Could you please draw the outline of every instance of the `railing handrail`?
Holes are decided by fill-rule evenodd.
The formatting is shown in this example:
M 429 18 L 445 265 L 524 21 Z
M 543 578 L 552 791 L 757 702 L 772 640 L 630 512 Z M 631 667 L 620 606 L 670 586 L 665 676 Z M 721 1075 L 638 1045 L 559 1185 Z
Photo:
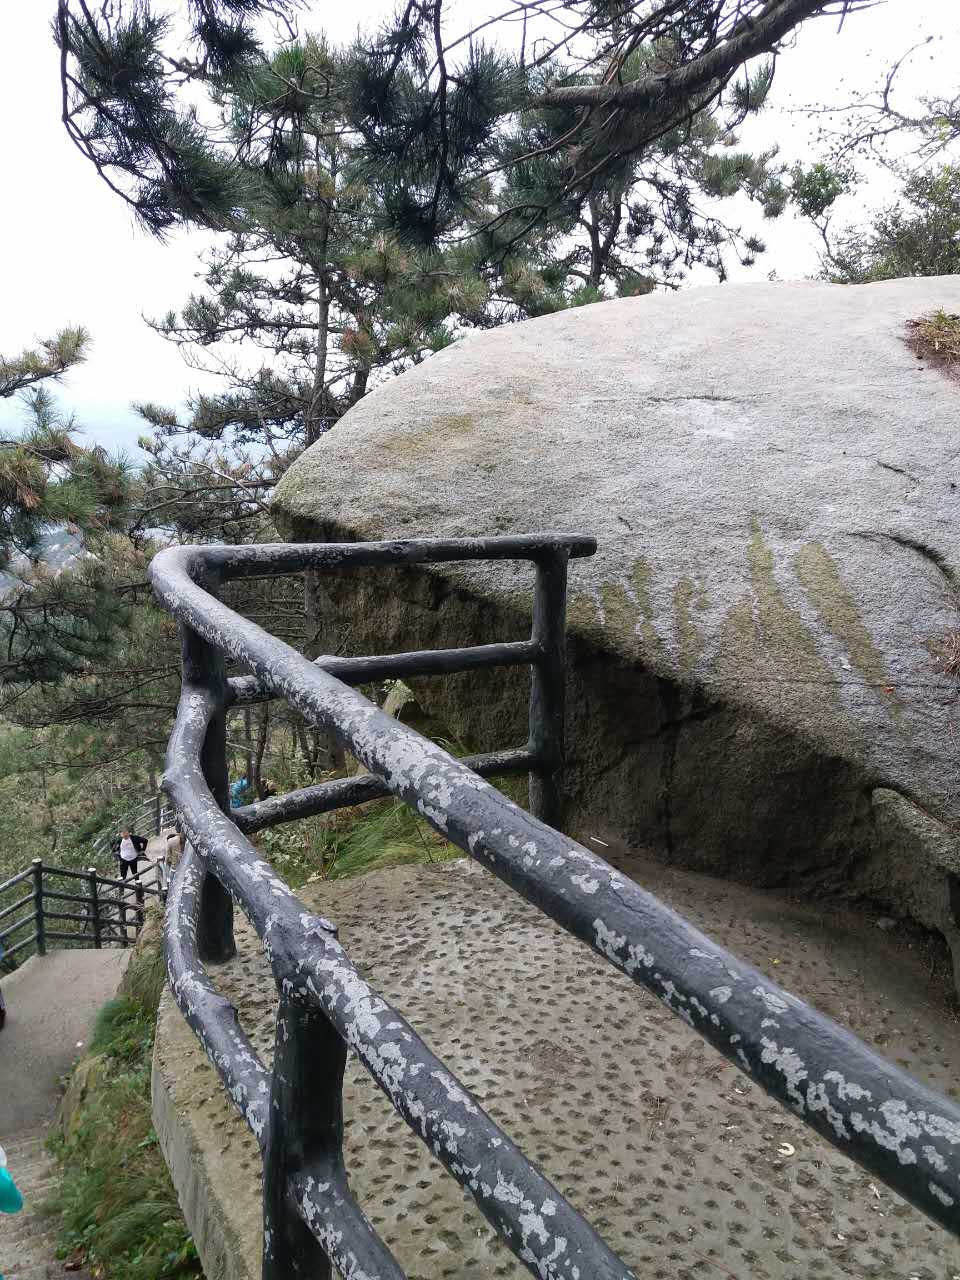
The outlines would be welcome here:
M 0 885 L 0 894 L 13 887 L 17 884 L 31 877 L 34 874 L 32 868 L 27 868 L 21 872 L 18 873 Z
M 173 884 L 166 928 L 168 970 L 175 996 L 264 1151 L 264 1279 L 275 1280 L 296 1265 L 363 1267 L 373 1276 L 403 1275 L 354 1202 L 346 1184 L 340 1149 L 340 1083 L 346 1044 L 356 1052 L 399 1112 L 471 1195 L 511 1248 L 534 1274 L 608 1277 L 630 1274 L 574 1209 L 529 1164 L 395 1010 L 364 982 L 339 945 L 331 924 L 309 913 L 228 816 L 224 720 L 229 694 L 221 654 L 252 672 L 238 682 L 248 696 L 281 695 L 318 727 L 330 732 L 371 771 L 371 778 L 420 812 L 436 829 L 659 999 L 784 1106 L 951 1231 L 960 1234 L 960 1106 L 904 1073 L 845 1030 L 727 951 L 593 853 L 514 805 L 460 761 L 384 713 L 333 675 L 225 606 L 213 593 L 226 578 L 363 564 L 397 565 L 450 559 L 531 558 L 537 565 L 531 734 L 524 762 L 550 782 L 535 789 L 553 811 L 562 755 L 562 629 L 567 554 L 589 554 L 590 539 L 504 539 L 451 542 L 166 549 L 150 566 L 155 594 L 182 624 L 185 679 L 164 778 L 191 844 Z M 230 895 L 240 903 L 266 946 L 280 993 L 274 1070 L 268 1072 L 203 970 L 203 959 L 224 959 L 232 950 Z M 514 1182 L 521 1202 L 549 1195 L 558 1211 L 534 1239 L 519 1209 L 492 1194 L 499 1175 Z M 316 812 L 329 801 L 331 784 L 294 793 L 296 813 Z M 290 1084 L 303 1078 L 306 1057 L 327 1088 L 307 1097 Z M 287 796 L 271 803 L 270 822 L 293 816 Z M 263 805 L 232 815 L 253 830 Z M 550 1263 L 560 1234 L 566 1242 L 562 1266 Z M 295 1201 L 302 1222 L 289 1217 Z

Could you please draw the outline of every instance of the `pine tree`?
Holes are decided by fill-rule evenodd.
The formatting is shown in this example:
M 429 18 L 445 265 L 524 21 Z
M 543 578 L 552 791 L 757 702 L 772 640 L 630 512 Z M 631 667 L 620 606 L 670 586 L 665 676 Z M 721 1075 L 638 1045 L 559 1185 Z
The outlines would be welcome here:
M 378 183 L 393 226 L 416 243 L 436 245 L 450 225 L 476 206 L 478 184 L 501 163 L 499 143 L 519 113 L 540 111 L 544 138 L 539 154 L 562 157 L 566 173 L 564 193 L 584 196 L 605 184 L 626 157 L 655 150 L 661 139 L 715 109 L 742 112 L 754 85 L 746 65 L 767 56 L 764 78 L 772 76 L 773 56 L 804 21 L 835 10 L 835 0 L 643 0 L 612 7 L 601 0 L 577 0 L 559 10 L 547 0 L 529 0 L 509 24 L 495 18 L 464 30 L 452 5 L 432 1 L 402 6 L 382 29 L 358 41 L 343 69 L 319 87 L 321 97 L 339 99 L 339 112 L 363 141 L 370 176 Z M 191 0 L 189 30 L 179 33 L 151 2 L 119 3 L 93 11 L 81 0 L 59 0 L 55 30 L 64 55 L 65 124 L 73 140 L 150 229 L 160 233 L 182 221 L 229 228 L 243 176 L 231 147 L 213 146 L 196 113 L 177 98 L 184 81 L 202 81 L 217 94 L 239 94 L 260 75 L 265 61 L 255 38 L 256 19 L 269 14 L 291 25 L 301 6 L 293 0 Z M 288 141 L 283 130 L 250 130 L 249 140 L 260 152 L 280 156 Z M 299 110 L 310 92 L 293 74 L 285 105 Z M 175 36 L 194 50 L 192 58 L 169 53 L 163 46 Z M 844 15 L 870 4 L 870 0 L 843 0 Z
M 36 347 L 25 349 L 15 357 L 0 356 L 0 398 L 8 398 L 41 382 L 58 379 L 70 369 L 85 359 L 89 346 L 89 335 L 83 327 L 68 327 L 57 332 L 52 338 L 40 340 Z
M 17 742 L 15 773 L 41 778 L 81 775 L 93 786 L 97 778 L 115 777 L 118 769 L 146 784 L 159 770 L 179 691 L 180 645 L 174 620 L 156 605 L 148 582 L 147 565 L 161 544 L 173 541 L 226 540 L 242 528 L 248 538 L 263 532 L 266 522 L 257 487 L 235 462 L 233 471 L 212 447 L 200 458 L 190 450 L 163 449 L 139 471 L 100 448 L 79 445 L 75 420 L 59 411 L 43 379 L 55 379 L 82 357 L 88 340 L 79 343 L 47 342 L 19 357 L 0 362 L 18 382 L 30 422 L 22 432 L 0 442 L 0 736 Z M 303 583 L 285 580 L 278 584 L 245 585 L 242 599 L 228 592 L 231 604 L 287 640 L 303 645 Z M 241 712 L 240 746 L 247 719 Z M 61 556 L 50 562 L 53 545 Z
M 182 346 L 192 364 L 225 375 L 228 391 L 194 398 L 185 421 L 161 406 L 145 405 L 140 410 L 162 440 L 187 430 L 209 441 L 229 440 L 234 446 L 266 445 L 272 478 L 292 456 L 311 443 L 365 393 L 372 379 L 397 371 L 450 343 L 455 324 L 488 323 L 497 281 L 484 278 L 472 247 L 451 246 L 444 250 L 402 243 L 381 225 L 382 195 L 368 173 L 329 85 L 345 76 L 343 60 L 318 41 L 309 39 L 286 47 L 230 91 L 228 118 L 245 177 L 243 196 L 233 211 L 233 228 L 207 256 L 203 292 L 153 325 L 159 333 Z
M 48 682 L 83 670 L 88 659 L 110 647 L 119 622 L 114 593 L 102 574 L 93 571 L 84 563 L 126 528 L 133 483 L 129 465 L 98 447 L 85 448 L 76 441 L 73 420 L 59 414 L 49 390 L 39 384 L 22 393 L 32 418 L 23 433 L 0 441 L 0 642 L 0 683 Z M 46 544 L 55 531 L 74 542 L 78 571 L 64 573 L 45 562 Z
M 255 245 L 258 206 L 270 229 L 288 213 L 290 240 L 324 232 L 316 215 L 324 200 L 366 205 L 351 231 L 356 240 L 382 231 L 387 255 L 463 250 L 455 268 L 473 267 L 493 296 L 483 321 L 518 306 L 522 315 L 601 295 L 605 275 L 616 290 L 636 293 L 653 281 L 673 283 L 692 265 L 705 264 L 722 276 L 725 247 L 749 260 L 763 245 L 702 210 L 704 197 L 745 192 L 760 199 L 766 215 L 776 213 L 770 157 L 734 153 L 737 125 L 761 105 L 771 85 L 775 52 L 801 22 L 833 9 L 832 0 L 644 0 L 614 8 L 591 0 L 557 11 L 537 0 L 523 6 L 523 22 L 464 30 L 443 0 L 403 7 L 383 29 L 334 54 L 318 41 L 290 38 L 268 55 L 252 37 L 257 13 L 294 14 L 293 3 L 193 3 L 190 58 L 175 50 L 180 33 L 148 3 L 91 11 L 78 0 L 60 0 L 56 28 L 64 55 L 65 122 L 70 135 L 147 227 L 159 235 L 182 222 L 218 228 L 241 238 L 212 265 L 211 293 L 213 330 L 227 273 L 245 263 L 245 245 Z M 312 166 L 337 186 L 314 192 L 312 221 L 301 221 L 302 177 Z M 308 143 L 332 126 L 340 145 L 311 156 Z M 214 124 L 195 104 L 199 85 L 222 115 Z M 365 358 L 390 358 L 367 350 L 368 328 L 359 317 L 360 382 Z M 431 275 L 431 261 L 414 260 L 411 283 L 424 287 Z M 267 407 L 278 397 L 268 378 L 262 392 Z
M 89 334 L 81 327 L 65 329 L 14 357 L 0 357 L 0 398 L 18 395 L 27 409 L 28 425 L 21 433 L 0 437 L 0 570 L 8 570 L 15 558 L 28 565 L 35 561 L 44 531 L 62 524 L 90 535 L 118 528 L 127 496 L 127 467 L 98 448 L 86 449 L 76 441 L 73 420 L 60 415 L 47 385 L 84 360 L 89 348 Z
M 933 171 L 910 174 L 904 182 L 900 198 L 893 204 L 876 212 L 865 226 L 846 227 L 829 239 L 829 252 L 822 263 L 825 277 L 837 283 L 861 283 L 910 276 L 934 276 L 960 273 L 960 167 L 945 165 Z
M 892 64 L 877 87 L 857 94 L 844 106 L 822 109 L 819 135 L 824 157 L 808 167 L 793 166 L 787 196 L 799 213 L 813 224 L 822 239 L 821 277 L 837 283 L 861 283 L 903 277 L 954 274 L 960 271 L 960 167 L 957 163 L 957 145 L 960 140 L 960 97 L 907 89 L 903 74 L 916 56 L 931 60 L 929 35 Z M 898 197 L 859 223 L 841 222 L 842 197 L 854 191 L 870 172 L 879 168 L 898 181 Z

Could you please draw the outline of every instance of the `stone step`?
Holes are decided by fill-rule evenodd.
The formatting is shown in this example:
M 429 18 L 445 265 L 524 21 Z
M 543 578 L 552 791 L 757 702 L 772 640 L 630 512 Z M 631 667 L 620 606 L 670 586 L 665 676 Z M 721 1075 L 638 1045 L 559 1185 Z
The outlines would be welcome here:
M 4 1233 L 0 1246 L 0 1263 L 4 1263 L 8 1266 L 19 1258 L 19 1249 L 29 1241 L 47 1241 L 55 1237 L 55 1220 L 45 1216 L 22 1213 L 4 1223 Z M 1 1265 L 0 1274 L 3 1274 Z
M 3 1273 L 7 1280 L 46 1280 L 54 1266 L 58 1266 L 59 1270 L 53 1270 L 52 1275 L 65 1276 L 62 1264 L 51 1264 L 48 1260 L 49 1255 L 36 1256 L 21 1258 L 12 1270 Z
M 5 1148 L 8 1166 L 24 1198 L 25 1208 L 22 1213 L 4 1222 L 0 1235 L 0 1274 L 9 1280 L 77 1280 L 78 1273 L 66 1271 L 63 1263 L 55 1260 L 58 1218 L 39 1212 L 40 1206 L 56 1186 L 55 1163 L 46 1146 L 46 1134 L 42 1131 L 38 1133 L 25 1133 L 8 1142 Z
M 55 1258 L 55 1242 L 44 1236 L 29 1240 L 15 1242 L 12 1246 L 12 1253 L 7 1253 L 6 1258 L 0 1258 L 0 1274 L 11 1280 L 22 1270 L 48 1264 Z
M 8 1169 L 20 1188 L 25 1192 L 29 1188 L 34 1194 L 38 1185 L 48 1183 L 54 1176 L 55 1171 L 53 1162 L 49 1158 L 42 1160 L 36 1160 L 32 1163 L 8 1159 Z
M 23 1140 L 13 1143 L 3 1144 L 9 1168 L 13 1169 L 15 1162 L 17 1167 L 32 1166 L 42 1161 L 50 1162 L 51 1158 L 45 1147 L 44 1139 L 40 1138 L 30 1142 Z
M 8 1171 L 26 1197 L 28 1189 L 33 1194 L 38 1185 L 48 1183 L 54 1175 L 54 1165 L 50 1160 L 20 1161 L 8 1157 Z
M 10 1171 L 26 1199 L 28 1194 L 34 1202 L 39 1195 L 44 1193 L 47 1187 L 55 1181 L 55 1171 L 51 1166 L 47 1165 L 32 1171 L 26 1170 L 22 1166 L 16 1167 L 11 1164 Z
M 51 1263 L 48 1258 L 52 1255 L 45 1253 L 21 1257 L 12 1269 L 3 1273 L 8 1280 L 45 1280 L 49 1274 L 60 1277 L 70 1273 L 65 1273 L 62 1263 Z
M 64 1266 L 63 1262 L 37 1262 L 5 1274 L 7 1280 L 91 1280 L 87 1272 L 67 1271 Z

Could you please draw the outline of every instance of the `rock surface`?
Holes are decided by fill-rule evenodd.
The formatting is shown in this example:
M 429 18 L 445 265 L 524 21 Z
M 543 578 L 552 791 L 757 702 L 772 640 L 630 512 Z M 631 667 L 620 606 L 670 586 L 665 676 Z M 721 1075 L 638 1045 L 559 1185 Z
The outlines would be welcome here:
M 955 944 L 960 786 L 957 758 L 960 678 L 937 668 L 937 646 L 960 622 L 960 384 L 918 358 L 906 340 L 908 320 L 938 308 L 960 312 L 960 277 L 945 277 L 846 287 L 815 283 L 729 286 L 606 303 L 471 337 L 369 395 L 288 471 L 275 498 L 275 518 L 292 537 L 346 540 L 558 530 L 595 533 L 599 554 L 571 566 L 570 828 L 616 817 L 623 835 L 679 862 L 768 883 L 803 879 L 858 886 L 860 870 L 881 906 L 911 914 Z M 510 564 L 387 573 L 332 583 L 341 653 L 469 643 L 524 634 L 529 608 L 528 578 Z M 523 732 L 523 678 L 508 672 L 482 686 L 475 676 L 416 686 L 418 697 L 471 746 L 505 746 Z M 895 869 L 896 893 L 883 891 L 887 864 Z
M 851 1280 L 953 1280 L 960 1275 L 960 1244 L 784 1111 L 661 1004 L 474 863 L 463 861 L 392 869 L 352 880 L 311 883 L 300 892 L 308 908 L 337 921 L 340 939 L 368 981 L 400 1011 L 520 1147 L 642 1278 L 679 1280 Z M 634 863 L 647 886 L 714 936 L 939 1090 L 955 1086 L 960 1028 L 926 984 L 918 951 L 898 948 L 871 923 L 787 903 L 774 895 L 640 860 Z M 255 1280 L 261 1274 L 260 1152 L 167 991 L 161 1006 L 153 1073 L 154 1123 L 209 1280 Z M 529 1273 L 506 1250 L 470 1200 L 398 1117 L 351 1052 L 345 1078 L 345 1161 L 354 1193 L 411 1280 L 520 1280 Z M 211 972 L 265 1061 L 272 1057 L 277 992 L 267 960 L 251 928 L 238 918 L 238 955 Z

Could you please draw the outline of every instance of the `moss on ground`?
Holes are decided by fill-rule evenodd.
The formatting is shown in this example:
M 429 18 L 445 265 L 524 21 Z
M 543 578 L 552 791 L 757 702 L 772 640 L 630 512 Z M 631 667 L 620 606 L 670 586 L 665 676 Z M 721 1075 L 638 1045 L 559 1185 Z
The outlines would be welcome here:
M 397 431 L 378 442 L 378 449 L 398 457 L 417 456 L 442 449 L 461 437 L 472 437 L 482 426 L 481 418 L 473 414 L 441 414 L 433 417 L 418 429 Z

